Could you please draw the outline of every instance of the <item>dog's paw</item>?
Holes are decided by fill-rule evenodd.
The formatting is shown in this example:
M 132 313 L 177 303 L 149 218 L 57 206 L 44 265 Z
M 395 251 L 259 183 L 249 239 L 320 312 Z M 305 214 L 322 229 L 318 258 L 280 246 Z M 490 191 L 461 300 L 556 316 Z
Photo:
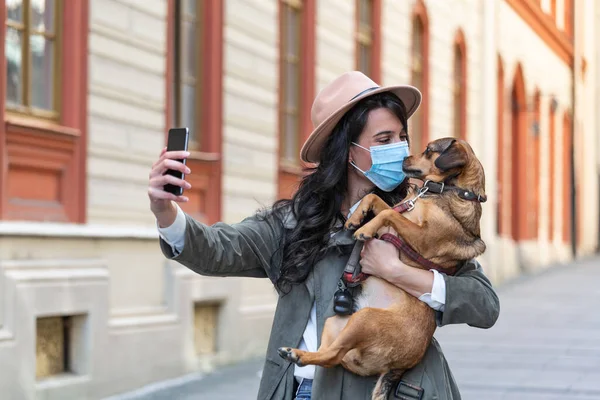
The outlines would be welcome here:
M 300 359 L 294 350 L 294 349 L 287 347 L 282 347 L 278 349 L 278 354 L 285 360 L 295 364 L 299 366 L 302 366 Z
M 355 232 L 355 234 L 353 235 L 356 240 L 363 241 L 367 241 L 371 239 L 372 239 L 372 235 L 369 234 L 363 231 L 359 230 L 360 231 Z
M 347 230 L 354 230 L 358 228 L 360 226 L 355 224 L 350 221 L 349 221 L 345 223 L 344 228 Z

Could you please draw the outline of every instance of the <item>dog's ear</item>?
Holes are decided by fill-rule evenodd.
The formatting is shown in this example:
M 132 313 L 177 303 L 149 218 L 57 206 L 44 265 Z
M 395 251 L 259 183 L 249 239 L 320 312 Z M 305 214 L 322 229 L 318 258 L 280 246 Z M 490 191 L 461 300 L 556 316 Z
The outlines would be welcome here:
M 448 145 L 441 153 L 435 161 L 434 164 L 439 170 L 443 171 L 447 171 L 452 169 L 459 168 L 465 166 L 468 160 L 468 156 L 467 153 L 460 143 L 455 140 L 451 140 L 453 141 L 449 141 Z

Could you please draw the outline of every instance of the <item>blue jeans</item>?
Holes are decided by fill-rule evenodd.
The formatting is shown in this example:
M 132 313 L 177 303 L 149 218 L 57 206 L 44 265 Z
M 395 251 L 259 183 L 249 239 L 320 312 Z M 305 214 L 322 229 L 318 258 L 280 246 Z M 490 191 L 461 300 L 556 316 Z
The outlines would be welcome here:
M 311 379 L 303 379 L 298 388 L 295 399 L 298 400 L 311 400 L 312 386 L 313 380 Z

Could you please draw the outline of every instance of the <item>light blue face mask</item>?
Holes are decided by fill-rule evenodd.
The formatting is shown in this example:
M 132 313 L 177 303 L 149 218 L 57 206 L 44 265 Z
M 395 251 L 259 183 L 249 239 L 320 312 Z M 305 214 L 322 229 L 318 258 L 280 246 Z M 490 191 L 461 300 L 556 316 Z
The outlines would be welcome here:
M 404 141 L 385 145 L 374 146 L 367 149 L 353 142 L 352 144 L 365 150 L 371 152 L 372 167 L 367 171 L 363 171 L 351 161 L 351 163 L 356 169 L 360 171 L 372 182 L 379 188 L 386 192 L 390 192 L 400 185 L 406 177 L 402 167 L 404 159 L 410 155 L 408 142 Z

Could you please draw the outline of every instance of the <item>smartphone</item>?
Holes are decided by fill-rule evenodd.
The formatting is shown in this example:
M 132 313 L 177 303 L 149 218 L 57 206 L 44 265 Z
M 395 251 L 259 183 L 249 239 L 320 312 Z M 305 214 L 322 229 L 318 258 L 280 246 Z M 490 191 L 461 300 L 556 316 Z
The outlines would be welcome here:
M 188 151 L 189 132 L 189 128 L 185 127 L 183 128 L 173 128 L 169 130 L 167 147 L 167 151 Z M 170 184 L 164 185 L 164 190 L 177 196 L 183 195 L 183 189 L 182 187 Z M 184 179 L 184 173 L 180 171 L 169 169 L 165 173 L 180 179 Z M 186 163 L 186 159 L 175 160 L 181 162 L 185 165 Z

